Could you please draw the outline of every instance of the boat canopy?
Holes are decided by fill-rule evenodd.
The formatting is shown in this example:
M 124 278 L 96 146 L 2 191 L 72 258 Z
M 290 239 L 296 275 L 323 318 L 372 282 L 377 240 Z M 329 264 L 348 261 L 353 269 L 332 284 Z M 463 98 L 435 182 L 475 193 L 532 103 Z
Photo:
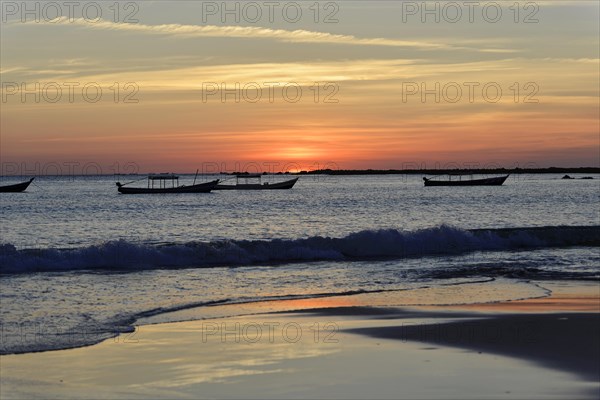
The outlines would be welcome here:
M 151 180 L 172 180 L 179 179 L 179 177 L 177 175 L 168 173 L 163 173 L 159 174 L 152 174 L 148 175 L 148 179 Z

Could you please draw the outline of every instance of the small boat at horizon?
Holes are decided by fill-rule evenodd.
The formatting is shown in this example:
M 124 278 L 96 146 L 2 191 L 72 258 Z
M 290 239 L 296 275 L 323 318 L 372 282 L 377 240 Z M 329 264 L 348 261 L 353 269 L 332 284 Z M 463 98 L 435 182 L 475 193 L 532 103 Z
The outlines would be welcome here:
M 208 193 L 215 188 L 220 181 L 219 179 L 209 182 L 199 184 L 195 184 L 196 178 L 194 178 L 194 182 L 191 186 L 179 185 L 179 176 L 172 174 L 152 174 L 147 176 L 148 184 L 146 188 L 140 187 L 124 187 L 127 185 L 138 181 L 134 181 L 123 184 L 116 182 L 117 190 L 122 194 L 157 194 L 180 193 Z M 166 185 L 168 181 L 171 181 L 171 186 Z M 158 187 L 155 187 L 155 182 L 158 182 Z
M 213 190 L 280 190 L 291 189 L 295 185 L 299 178 L 298 177 L 293 179 L 274 183 L 266 182 L 262 182 L 262 178 L 263 174 L 238 174 L 236 177 L 236 184 L 218 184 Z M 257 180 L 257 183 L 248 183 L 248 180 Z M 244 183 L 240 183 L 240 180 L 244 180 Z
M 447 180 L 437 180 L 434 178 L 429 178 L 423 177 L 424 184 L 427 188 L 427 186 L 501 186 L 511 174 L 503 176 L 490 178 L 474 179 L 467 179 L 463 180 L 461 177 L 465 175 L 457 175 L 459 179 L 452 180 L 452 175 L 446 175 L 450 178 Z
M 35 176 L 28 181 L 10 185 L 2 186 L 0 186 L 0 192 L 13 192 L 11 193 L 21 192 L 25 191 L 35 178 Z

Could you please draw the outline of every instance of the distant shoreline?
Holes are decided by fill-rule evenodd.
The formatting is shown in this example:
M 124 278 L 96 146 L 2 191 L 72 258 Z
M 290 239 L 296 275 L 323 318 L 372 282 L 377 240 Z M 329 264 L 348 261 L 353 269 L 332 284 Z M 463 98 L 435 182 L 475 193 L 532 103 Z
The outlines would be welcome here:
M 485 169 L 481 168 L 471 169 L 372 169 L 346 169 L 348 170 L 340 169 L 338 170 L 328 169 L 294 172 L 281 172 L 273 173 L 273 175 L 410 175 L 429 175 L 452 174 L 565 174 L 569 173 L 600 174 L 600 167 L 550 167 L 548 168 L 501 168 Z M 245 174 L 238 172 L 221 172 L 221 174 L 228 175 L 232 175 Z M 270 174 L 265 172 L 262 174 Z
M 456 174 L 500 174 L 504 175 L 509 174 L 600 174 L 600 167 L 550 167 L 546 168 L 499 168 L 485 169 L 481 168 L 469 169 L 464 168 L 456 169 L 340 169 L 336 170 L 332 169 L 322 169 L 309 171 L 291 172 L 262 172 L 261 175 L 433 175 Z M 56 177 L 95 176 L 146 176 L 150 174 L 146 173 L 137 173 L 135 174 L 109 174 L 87 175 L 76 174 L 68 175 L 23 175 L 19 174 L 11 175 L 0 175 L 0 178 L 29 177 L 36 176 Z M 213 172 L 211 173 L 198 173 L 199 176 L 258 174 L 256 172 Z M 176 172 L 172 174 L 183 175 L 194 175 L 196 172 Z

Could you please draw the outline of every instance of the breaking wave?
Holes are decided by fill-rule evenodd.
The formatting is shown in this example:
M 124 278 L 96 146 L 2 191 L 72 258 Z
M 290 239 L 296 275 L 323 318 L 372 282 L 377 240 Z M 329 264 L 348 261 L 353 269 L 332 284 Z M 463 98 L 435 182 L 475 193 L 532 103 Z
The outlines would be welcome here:
M 49 271 L 100 270 L 135 271 L 160 268 L 196 268 L 222 266 L 241 266 L 259 264 L 280 264 L 298 262 L 335 260 L 396 259 L 449 254 L 454 255 L 477 251 L 521 250 L 550 247 L 583 246 L 600 246 L 600 226 L 560 226 L 465 230 L 447 225 L 413 231 L 405 231 L 390 229 L 360 231 L 341 238 L 334 238 L 318 236 L 300 239 L 244 240 L 224 240 L 209 242 L 199 242 L 156 244 L 142 244 L 119 240 L 73 249 L 44 248 L 19 250 L 12 244 L 0 244 L 0 274 L 18 274 Z

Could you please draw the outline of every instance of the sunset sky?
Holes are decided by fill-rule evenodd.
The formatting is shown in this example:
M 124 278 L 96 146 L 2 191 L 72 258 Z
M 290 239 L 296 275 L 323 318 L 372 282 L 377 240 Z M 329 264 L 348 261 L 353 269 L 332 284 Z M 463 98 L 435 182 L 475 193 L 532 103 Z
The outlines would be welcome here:
M 422 3 L 386 1 L 282 2 L 270 9 L 266 2 L 237 2 L 238 12 L 222 15 L 222 2 L 181 1 L 159 2 L 84 2 L 70 14 L 65 2 L 56 1 L 60 9 L 31 1 L 29 15 L 19 2 L 2 2 L 1 47 L 1 74 L 2 88 L 0 156 L 4 174 L 18 165 L 34 166 L 94 163 L 106 173 L 116 172 L 108 166 L 137 165 L 137 172 L 161 171 L 238 170 L 251 163 L 270 166 L 264 170 L 327 167 L 350 168 L 407 168 L 455 165 L 504 166 L 599 166 L 599 6 L 597 1 L 546 1 L 516 3 L 512 1 L 500 3 L 501 18 L 486 1 L 472 10 L 451 8 L 447 3 L 428 2 L 432 10 L 438 3 L 439 22 L 421 10 Z M 99 86 L 103 95 L 92 103 Z

